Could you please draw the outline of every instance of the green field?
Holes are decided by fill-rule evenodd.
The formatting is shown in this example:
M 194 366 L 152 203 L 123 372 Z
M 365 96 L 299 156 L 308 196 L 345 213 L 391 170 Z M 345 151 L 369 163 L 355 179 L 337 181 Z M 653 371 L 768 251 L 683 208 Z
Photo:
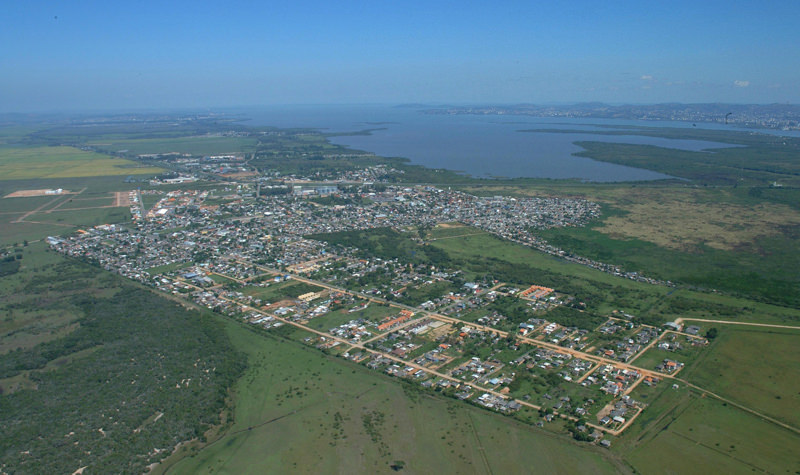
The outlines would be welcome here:
M 719 249 L 703 243 L 687 245 L 690 249 L 675 249 L 621 234 L 622 227 L 613 225 L 611 217 L 595 224 L 584 228 L 562 228 L 534 232 L 550 243 L 572 253 L 601 261 L 620 265 L 629 270 L 639 271 L 658 278 L 709 288 L 731 291 L 741 295 L 788 303 L 797 307 L 800 293 L 800 281 L 795 270 L 800 263 L 796 247 L 798 243 L 796 232 L 797 226 L 786 220 L 783 226 L 784 234 L 754 236 L 752 241 L 735 242 L 735 250 Z M 690 224 L 684 219 L 681 223 L 691 229 Z M 765 227 L 761 230 L 769 230 L 773 227 Z
M 14 222 L 21 214 L 10 214 L 0 215 L 0 223 L 2 227 L 0 231 L 0 245 L 4 245 L 26 241 L 38 240 L 51 235 L 55 236 L 73 232 L 80 228 L 112 223 L 129 222 L 131 217 L 129 209 L 118 207 L 114 208 L 102 208 L 78 210 L 72 209 L 60 209 L 49 212 L 39 212 L 32 214 L 22 222 Z
M 268 302 L 272 302 L 286 298 L 292 299 L 309 292 L 317 292 L 323 289 L 320 287 L 293 280 L 287 280 L 278 283 L 270 282 L 268 286 L 263 287 L 253 286 L 249 286 L 243 289 L 244 293 Z
M 36 179 L 0 181 L 0 191 L 4 196 L 14 191 L 30 189 L 63 188 L 78 193 L 53 196 L 16 197 L 0 199 L 0 245 L 19 243 L 41 239 L 51 235 L 55 236 L 73 232 L 79 228 L 111 223 L 130 222 L 131 216 L 128 207 L 107 207 L 114 204 L 112 192 L 129 190 L 137 187 L 138 183 L 126 183 L 123 176 L 78 177 L 51 179 Z M 33 211 L 22 222 L 16 222 L 26 214 Z
M 800 355 L 800 330 L 745 327 L 733 325 L 714 325 L 721 331 L 708 351 L 704 352 L 695 366 L 687 369 L 681 376 L 702 387 L 745 406 L 800 428 L 800 414 L 797 410 L 800 405 Z
M 176 262 L 176 263 L 161 265 L 163 266 L 158 266 L 147 269 L 147 272 L 152 276 L 159 274 L 166 273 L 185 268 L 190 266 L 193 264 L 190 262 Z
M 117 175 L 158 174 L 164 170 L 154 167 L 143 167 L 134 162 L 85 151 L 76 148 L 63 146 L 47 147 L 17 148 L 0 147 L 0 180 L 10 180 L 56 178 L 87 177 Z
M 94 208 L 112 206 L 115 198 L 110 194 L 106 196 L 94 197 L 82 197 L 70 198 L 63 204 L 58 207 L 59 210 L 75 209 Z
M 601 314 L 607 314 L 616 309 L 626 311 L 638 315 L 652 306 L 657 300 L 668 292 L 667 288 L 645 284 L 618 277 L 580 265 L 563 260 L 521 245 L 512 243 L 487 234 L 477 234 L 434 241 L 430 246 L 443 250 L 456 263 L 455 267 L 488 274 L 501 281 L 522 285 L 543 285 L 571 295 L 580 301 L 586 302 L 590 309 Z
M 233 425 L 222 437 L 198 452 L 191 447 L 179 452 L 183 459 L 168 467 L 168 473 L 254 473 L 277 472 L 310 473 L 391 473 L 391 465 L 402 462 L 406 473 L 512 473 L 533 468 L 549 473 L 607 473 L 626 471 L 626 467 L 597 449 L 583 449 L 568 440 L 456 402 L 426 395 L 353 364 L 320 356 L 316 351 L 252 333 L 236 325 L 228 328 L 235 347 L 248 353 L 252 365 L 234 389 L 236 406 Z
M 681 345 L 680 349 L 672 351 L 661 349 L 656 346 L 648 350 L 629 363 L 639 367 L 652 370 L 665 359 L 668 359 L 682 363 L 687 367 L 691 366 L 699 356 L 708 349 L 704 346 L 693 346 L 688 343 L 686 337 L 680 336 L 673 340 Z M 668 334 L 661 338 L 660 342 L 668 341 L 672 340 L 667 336 L 675 334 Z M 683 369 L 679 374 L 680 378 L 684 376 Z
M 748 473 L 757 472 L 780 473 L 793 473 L 800 469 L 800 460 L 796 456 L 796 448 L 800 442 L 800 436 L 775 426 L 741 410 L 712 399 L 679 394 L 671 389 L 666 389 L 671 409 L 665 418 L 656 422 L 645 432 L 637 434 L 626 434 L 620 444 L 620 450 L 628 450 L 627 444 L 633 443 L 636 447 L 626 453 L 625 458 L 638 471 L 645 474 L 672 473 Z
M 157 154 L 174 152 L 198 156 L 249 153 L 253 152 L 258 141 L 256 138 L 244 137 L 202 136 L 193 136 L 189 137 L 117 140 L 119 139 L 106 140 L 100 139 L 88 143 L 93 147 L 111 153 L 123 153 L 130 156 L 146 154 Z

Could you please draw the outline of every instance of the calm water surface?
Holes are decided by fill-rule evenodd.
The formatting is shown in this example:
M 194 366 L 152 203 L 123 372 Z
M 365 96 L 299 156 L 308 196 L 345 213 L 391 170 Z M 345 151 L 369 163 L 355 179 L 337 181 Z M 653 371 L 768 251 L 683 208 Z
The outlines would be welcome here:
M 714 142 L 657 138 L 633 135 L 609 136 L 591 133 L 604 125 L 684 127 L 691 127 L 691 123 L 580 119 L 558 119 L 511 116 L 426 115 L 415 109 L 386 106 L 338 106 L 278 106 L 246 110 L 245 115 L 252 119 L 246 124 L 263 126 L 317 128 L 327 132 L 350 132 L 376 128 L 370 135 L 332 137 L 331 142 L 383 156 L 408 158 L 412 163 L 432 168 L 446 168 L 479 177 L 573 178 L 597 182 L 655 180 L 670 177 L 656 172 L 597 161 L 571 155 L 582 150 L 572 143 L 578 141 L 594 141 L 651 145 L 675 149 L 696 151 L 732 146 Z M 530 133 L 519 129 L 554 128 L 577 129 L 582 133 Z

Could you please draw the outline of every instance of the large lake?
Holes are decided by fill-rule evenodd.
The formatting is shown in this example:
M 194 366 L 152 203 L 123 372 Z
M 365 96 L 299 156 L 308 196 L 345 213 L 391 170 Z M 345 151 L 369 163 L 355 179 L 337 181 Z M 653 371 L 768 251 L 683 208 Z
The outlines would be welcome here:
M 455 115 L 428 115 L 416 109 L 387 106 L 275 106 L 245 110 L 243 114 L 251 119 L 246 124 L 283 127 L 317 128 L 327 132 L 349 132 L 374 129 L 370 135 L 334 136 L 331 142 L 388 157 L 405 157 L 413 163 L 432 168 L 446 168 L 479 177 L 503 177 L 570 178 L 597 182 L 656 180 L 670 177 L 656 172 L 597 161 L 572 155 L 582 149 L 572 143 L 578 141 L 593 141 L 641 144 L 695 151 L 732 146 L 715 142 L 669 139 L 632 135 L 612 136 L 593 134 L 602 125 L 678 127 L 691 127 L 691 123 L 582 119 L 558 119 L 517 116 Z M 580 129 L 582 133 L 544 133 L 518 132 L 522 129 L 563 129 Z

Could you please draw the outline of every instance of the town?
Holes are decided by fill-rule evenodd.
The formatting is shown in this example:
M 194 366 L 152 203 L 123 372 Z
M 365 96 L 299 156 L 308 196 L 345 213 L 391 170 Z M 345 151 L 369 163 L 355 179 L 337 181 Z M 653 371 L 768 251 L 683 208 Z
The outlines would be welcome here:
M 418 385 L 540 426 L 559 418 L 569 421 L 576 439 L 611 445 L 608 435 L 620 435 L 647 406 L 636 398 L 637 389 L 684 383 L 676 376 L 708 343 L 697 326 L 686 327 L 672 321 L 661 328 L 633 322 L 630 314 L 614 312 L 598 325 L 590 320 L 565 320 L 562 315 L 581 315 L 581 295 L 570 295 L 532 280 L 523 286 L 465 272 L 430 259 L 422 262 L 406 256 L 380 257 L 332 239 L 356 231 L 396 233 L 427 250 L 435 240 L 477 232 L 486 233 L 632 279 L 657 282 L 637 274 L 627 275 L 610 266 L 566 255 L 535 237 L 530 230 L 581 225 L 600 214 L 599 204 L 580 199 L 483 197 L 429 186 L 350 185 L 346 191 L 334 184 L 297 186 L 270 193 L 258 183 L 230 182 L 213 189 L 191 189 L 192 180 L 181 180 L 184 190 L 160 191 L 157 186 L 133 191 L 127 196 L 133 219 L 130 224 L 101 225 L 64 237 L 48 237 L 50 247 L 68 255 L 93 261 L 107 269 L 167 293 L 286 337 Z

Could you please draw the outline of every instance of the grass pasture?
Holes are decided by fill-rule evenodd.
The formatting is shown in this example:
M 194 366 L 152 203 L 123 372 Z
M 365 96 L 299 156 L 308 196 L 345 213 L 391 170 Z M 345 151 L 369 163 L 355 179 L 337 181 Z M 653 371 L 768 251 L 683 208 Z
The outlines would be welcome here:
M 795 472 L 800 469 L 800 460 L 796 456 L 796 448 L 800 442 L 800 436 L 762 420 L 752 415 L 713 399 L 690 396 L 684 401 L 679 402 L 665 418 L 657 422 L 646 432 L 639 435 L 638 446 L 624 456 L 639 473 L 728 473 L 733 474 L 759 472 L 778 473 Z
M 112 223 L 126 222 L 130 220 L 130 212 L 128 208 L 97 208 L 93 209 L 60 209 L 49 212 L 39 212 L 31 214 L 23 222 L 15 222 L 23 214 L 8 214 L 0 215 L 0 245 L 4 245 L 42 239 L 51 235 L 55 236 L 72 232 L 80 228 Z
M 65 146 L 53 147 L 7 148 L 0 147 L 0 180 L 40 179 L 45 178 L 63 178 L 143 174 L 157 174 L 164 170 L 154 167 L 141 167 L 137 163 Z
M 701 243 L 711 248 L 722 250 L 735 250 L 760 237 L 779 234 L 782 226 L 800 225 L 800 212 L 786 205 L 764 202 L 748 204 L 739 204 L 723 201 L 710 201 L 717 193 L 704 193 L 700 191 L 687 191 L 683 192 L 643 190 L 627 197 L 637 200 L 624 207 L 625 212 L 608 217 L 601 226 L 594 228 L 599 232 L 618 239 L 639 239 L 662 247 L 686 251 L 695 250 Z
M 723 290 L 750 297 L 797 306 L 800 293 L 800 280 L 796 271 L 800 263 L 800 255 L 796 251 L 800 234 L 800 212 L 786 203 L 777 202 L 740 189 L 702 189 L 678 186 L 669 188 L 644 186 L 640 187 L 623 187 L 613 190 L 597 187 L 573 188 L 568 193 L 601 201 L 605 204 L 603 217 L 582 228 L 555 228 L 534 233 L 566 251 L 659 278 L 709 289 Z
M 271 281 L 269 285 L 264 287 L 252 286 L 247 286 L 241 290 L 246 294 L 265 301 L 272 302 L 287 298 L 293 299 L 308 292 L 317 292 L 323 289 L 320 287 L 293 280 L 288 280 L 277 283 Z
M 110 223 L 129 222 L 131 217 L 128 207 L 113 207 L 115 200 L 113 192 L 124 191 L 136 186 L 136 183 L 125 183 L 123 176 L 102 176 L 94 177 L 1 181 L 0 190 L 4 196 L 13 191 L 31 189 L 63 188 L 75 193 L 52 196 L 43 196 L 0 198 L 0 245 L 41 239 L 50 235 L 59 235 L 74 231 L 78 228 Z
M 58 207 L 59 210 L 76 209 L 82 209 L 104 207 L 110 207 L 114 205 L 115 199 L 114 195 L 108 194 L 107 196 L 91 197 L 75 197 L 69 199 Z
M 638 314 L 650 307 L 668 292 L 666 288 L 649 285 L 618 277 L 560 259 L 521 245 L 509 242 L 488 234 L 477 233 L 433 241 L 431 246 L 444 250 L 453 261 L 464 270 L 491 274 L 497 279 L 505 282 L 528 285 L 534 284 L 547 286 L 574 296 L 581 301 L 586 301 L 594 311 L 604 314 L 616 309 Z
M 316 330 L 323 332 L 353 320 L 365 317 L 357 312 L 349 313 L 346 309 L 341 309 L 312 319 L 308 322 L 307 326 Z
M 665 359 L 669 359 L 684 364 L 685 368 L 689 366 L 708 348 L 704 346 L 692 346 L 686 337 L 672 333 L 668 333 L 659 340 L 661 342 L 674 341 L 681 345 L 680 349 L 674 351 L 670 351 L 659 348 L 657 345 L 651 348 L 629 363 L 639 367 L 652 370 Z M 678 375 L 683 377 L 683 369 Z
M 220 438 L 201 450 L 186 448 L 155 471 L 161 473 L 168 468 L 168 473 L 392 473 L 391 465 L 403 462 L 403 473 L 510 473 L 535 469 L 551 473 L 608 473 L 626 469 L 625 465 L 614 465 L 609 453 L 593 449 L 582 449 L 568 440 L 456 402 L 428 396 L 351 363 L 323 357 L 316 351 L 271 338 L 265 338 L 239 326 L 230 325 L 228 330 L 235 346 L 249 354 L 250 367 L 235 388 L 236 407 L 232 428 Z
M 719 335 L 707 350 L 703 352 L 694 366 L 688 368 L 680 375 L 699 386 L 796 427 L 800 429 L 800 414 L 797 410 L 800 405 L 800 347 L 800 330 L 768 329 L 730 325 L 714 325 L 719 331 Z
M 203 136 L 173 137 L 138 139 L 113 139 L 107 140 L 101 139 L 88 142 L 92 147 L 112 153 L 124 153 L 132 156 L 146 154 L 160 154 L 174 152 L 198 156 L 207 155 L 240 154 L 254 152 L 258 142 L 257 138 L 243 137 Z

